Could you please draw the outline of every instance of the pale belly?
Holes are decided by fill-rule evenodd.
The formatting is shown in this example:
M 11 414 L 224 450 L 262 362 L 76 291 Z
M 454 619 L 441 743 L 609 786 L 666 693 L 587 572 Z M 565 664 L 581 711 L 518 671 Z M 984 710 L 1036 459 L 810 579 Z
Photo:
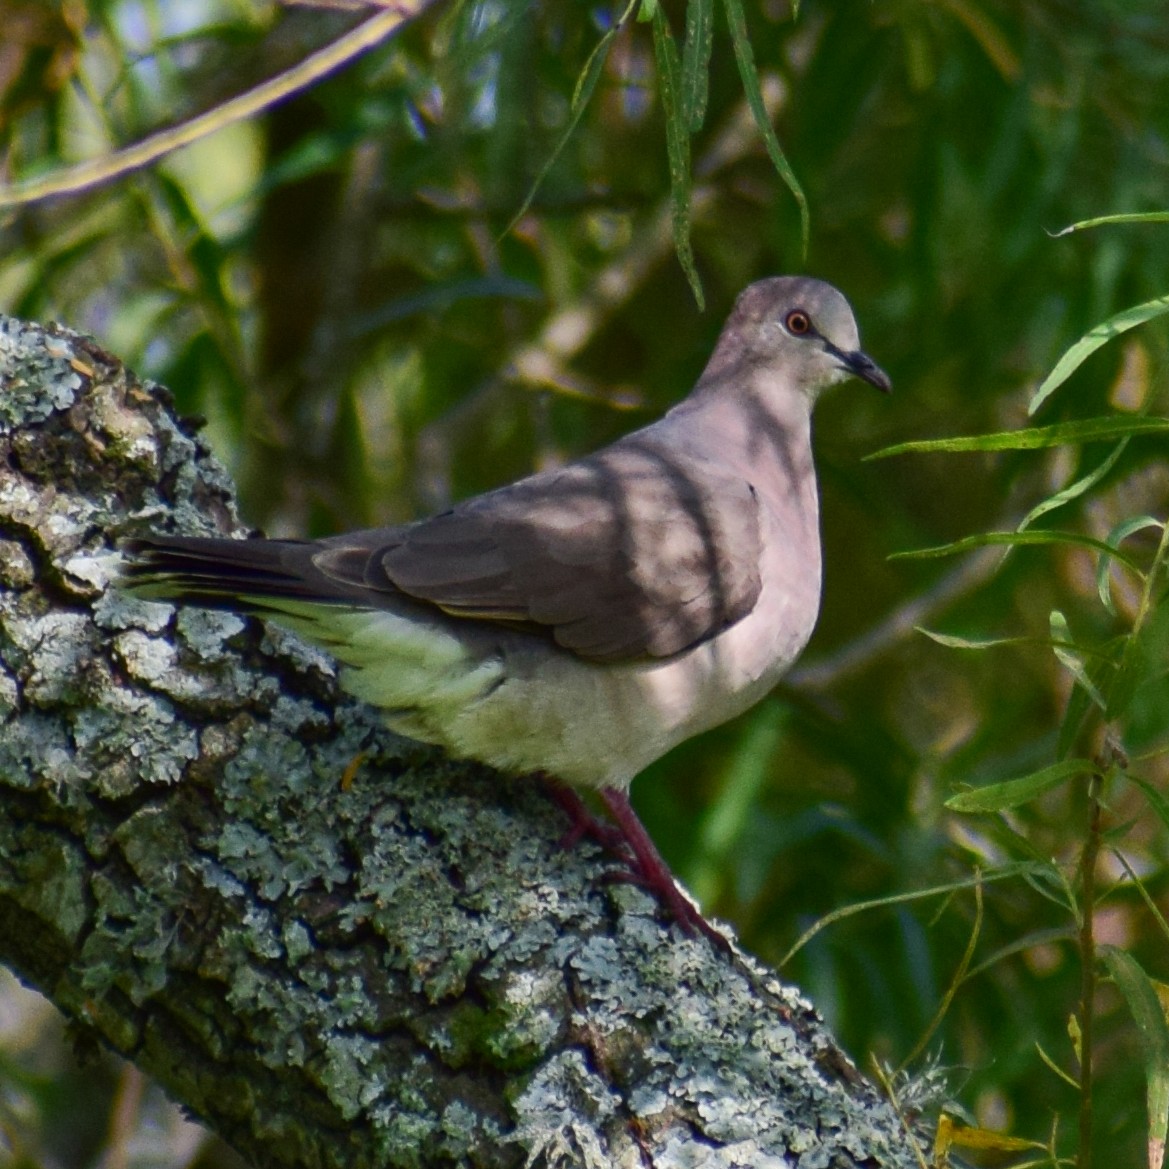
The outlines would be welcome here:
M 815 623 L 818 597 L 787 595 L 780 620 L 760 610 L 709 642 L 668 661 L 613 665 L 594 665 L 537 641 L 535 647 L 518 638 L 500 657 L 486 660 L 468 673 L 466 662 L 450 685 L 431 688 L 428 702 L 386 712 L 390 726 L 407 736 L 439 744 L 456 756 L 474 758 L 511 773 L 546 772 L 576 786 L 626 788 L 636 774 L 683 740 L 740 714 L 762 698 L 802 651 Z M 365 698 L 360 678 L 343 674 L 343 684 Z

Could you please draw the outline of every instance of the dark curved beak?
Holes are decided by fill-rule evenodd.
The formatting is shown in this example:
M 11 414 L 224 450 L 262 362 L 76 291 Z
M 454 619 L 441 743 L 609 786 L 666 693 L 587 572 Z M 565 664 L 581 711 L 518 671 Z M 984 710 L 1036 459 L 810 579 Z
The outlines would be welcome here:
M 891 379 L 867 354 L 859 350 L 847 353 L 836 349 L 835 353 L 843 368 L 855 376 L 866 381 L 884 393 L 890 393 L 892 389 Z

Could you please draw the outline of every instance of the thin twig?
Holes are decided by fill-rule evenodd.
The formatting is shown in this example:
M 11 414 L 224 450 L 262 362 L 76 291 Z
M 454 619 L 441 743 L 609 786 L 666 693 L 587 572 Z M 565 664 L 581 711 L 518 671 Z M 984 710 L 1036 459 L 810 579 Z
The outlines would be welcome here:
M 283 73 L 185 123 L 160 131 L 133 146 L 36 179 L 0 187 L 0 208 L 25 205 L 51 197 L 75 193 L 122 176 L 143 167 L 226 126 L 252 116 L 293 95 L 381 43 L 429 6 L 435 0 L 402 0 L 391 9 L 378 14 Z

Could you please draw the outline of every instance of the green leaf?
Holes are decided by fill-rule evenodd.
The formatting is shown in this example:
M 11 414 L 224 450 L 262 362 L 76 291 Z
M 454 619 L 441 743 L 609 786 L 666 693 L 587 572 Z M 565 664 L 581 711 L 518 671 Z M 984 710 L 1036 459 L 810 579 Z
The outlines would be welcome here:
M 1137 516 L 1124 521 L 1113 528 L 1106 538 L 1105 543 L 1111 548 L 1119 547 L 1121 542 L 1137 532 L 1149 528 L 1155 528 L 1159 531 L 1163 530 L 1164 524 L 1151 516 Z M 1106 554 L 1101 556 L 1097 566 L 1096 579 L 1098 594 L 1102 603 L 1109 613 L 1115 615 L 1116 611 L 1111 598 L 1111 556 Z M 1143 572 L 1140 579 L 1145 579 Z
M 1082 655 L 1077 649 L 1065 616 L 1060 610 L 1052 610 L 1049 616 L 1049 624 L 1055 657 L 1069 672 L 1094 703 L 1102 710 L 1107 709 L 1107 703 L 1087 672 Z
M 887 556 L 888 560 L 928 559 L 954 555 L 985 546 L 1021 546 L 1062 545 L 1088 548 L 1110 555 L 1136 572 L 1140 572 L 1140 566 L 1133 558 L 1101 541 L 1080 534 L 1046 530 L 1030 530 L 1021 532 L 995 532 L 975 534 L 947 544 L 928 548 L 895 552 Z
M 1169 418 L 1111 415 L 1102 417 L 985 435 L 913 441 L 892 445 L 863 457 L 867 461 L 908 453 L 999 451 L 1040 449 L 1062 445 L 1116 439 L 1128 436 L 1169 432 Z
M 1142 304 L 1125 309 L 1094 327 L 1066 351 L 1032 396 L 1028 409 L 1029 414 L 1034 414 L 1052 393 L 1094 352 L 1110 340 L 1136 326 L 1169 312 L 1169 296 L 1163 296 Z
M 1125 1000 L 1136 1024 L 1145 1061 L 1148 1122 L 1148 1162 L 1150 1169 L 1159 1169 L 1163 1163 L 1169 1114 L 1169 1024 L 1153 983 L 1135 959 L 1129 953 L 1112 946 L 1102 945 L 1099 950 L 1100 956 Z
M 575 86 L 567 125 L 530 187 L 521 205 L 501 235 L 507 236 L 527 212 L 537 192 L 573 134 L 591 98 L 604 67 L 611 44 L 638 4 L 639 0 L 632 0 L 616 22 L 606 31 L 585 62 Z M 638 12 L 638 20 L 649 19 L 645 14 L 647 7 L 656 4 L 656 0 L 640 0 L 641 7 Z
M 1034 507 L 1023 519 L 1016 530 L 1021 531 L 1029 527 L 1038 518 L 1076 499 L 1088 491 L 1107 475 L 1127 446 L 1130 436 L 1125 436 L 1094 470 L 1068 485 Z
M 778 967 L 782 968 L 822 930 L 838 921 L 874 910 L 922 900 L 933 896 L 946 895 L 961 890 L 1021 876 L 1025 878 L 1036 870 L 1050 868 L 1050 863 L 1037 864 L 1030 862 L 1010 862 L 998 867 L 993 873 L 979 874 L 967 879 L 905 893 L 900 893 L 861 902 L 856 902 L 832 911 L 814 922 L 779 960 Z
M 1080 1088 L 1080 1083 L 1060 1067 L 1046 1052 L 1037 1040 L 1035 1046 L 1041 1059 L 1054 1074 L 1078 1092 Z
M 802 254 L 807 256 L 810 232 L 810 220 L 807 199 L 793 170 L 785 157 L 766 110 L 749 38 L 741 0 L 723 0 L 737 64 L 747 100 L 758 129 L 763 137 L 771 161 L 798 204 L 801 222 Z
M 1169 222 L 1169 211 L 1156 212 L 1115 214 L 1091 218 L 1074 223 L 1054 233 L 1047 233 L 1053 238 L 1058 238 L 1075 232 L 1100 226 L 1137 223 L 1160 223 Z
M 701 129 L 705 117 L 708 94 L 709 69 L 712 43 L 714 0 L 688 0 L 686 20 L 686 37 L 683 52 L 681 76 L 681 107 L 683 119 L 689 132 L 696 133 Z
M 1037 644 L 1035 638 L 1021 636 L 978 639 L 945 634 L 915 625 L 915 631 L 948 648 L 977 651 L 1008 646 Z
M 680 66 L 676 46 L 663 10 L 657 5 L 653 15 L 654 49 L 666 126 L 667 148 L 670 175 L 673 233 L 675 250 L 700 310 L 704 307 L 704 297 L 691 246 L 690 200 L 692 183 L 689 142 L 684 113 L 679 103 Z
M 953 811 L 965 813 L 998 812 L 1024 804 L 1051 789 L 1078 775 L 1091 774 L 1096 768 L 1090 760 L 1071 759 L 1059 762 L 1023 777 L 989 785 L 960 793 L 945 801 L 945 807 Z

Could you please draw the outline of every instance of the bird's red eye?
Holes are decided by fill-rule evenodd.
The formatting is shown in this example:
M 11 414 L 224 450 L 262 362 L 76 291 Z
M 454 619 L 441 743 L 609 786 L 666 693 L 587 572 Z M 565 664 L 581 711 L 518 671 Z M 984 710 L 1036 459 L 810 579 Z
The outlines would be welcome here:
M 786 329 L 792 334 L 797 336 L 806 334 L 812 330 L 812 323 L 807 313 L 802 310 L 797 309 L 788 313 L 784 321 Z

